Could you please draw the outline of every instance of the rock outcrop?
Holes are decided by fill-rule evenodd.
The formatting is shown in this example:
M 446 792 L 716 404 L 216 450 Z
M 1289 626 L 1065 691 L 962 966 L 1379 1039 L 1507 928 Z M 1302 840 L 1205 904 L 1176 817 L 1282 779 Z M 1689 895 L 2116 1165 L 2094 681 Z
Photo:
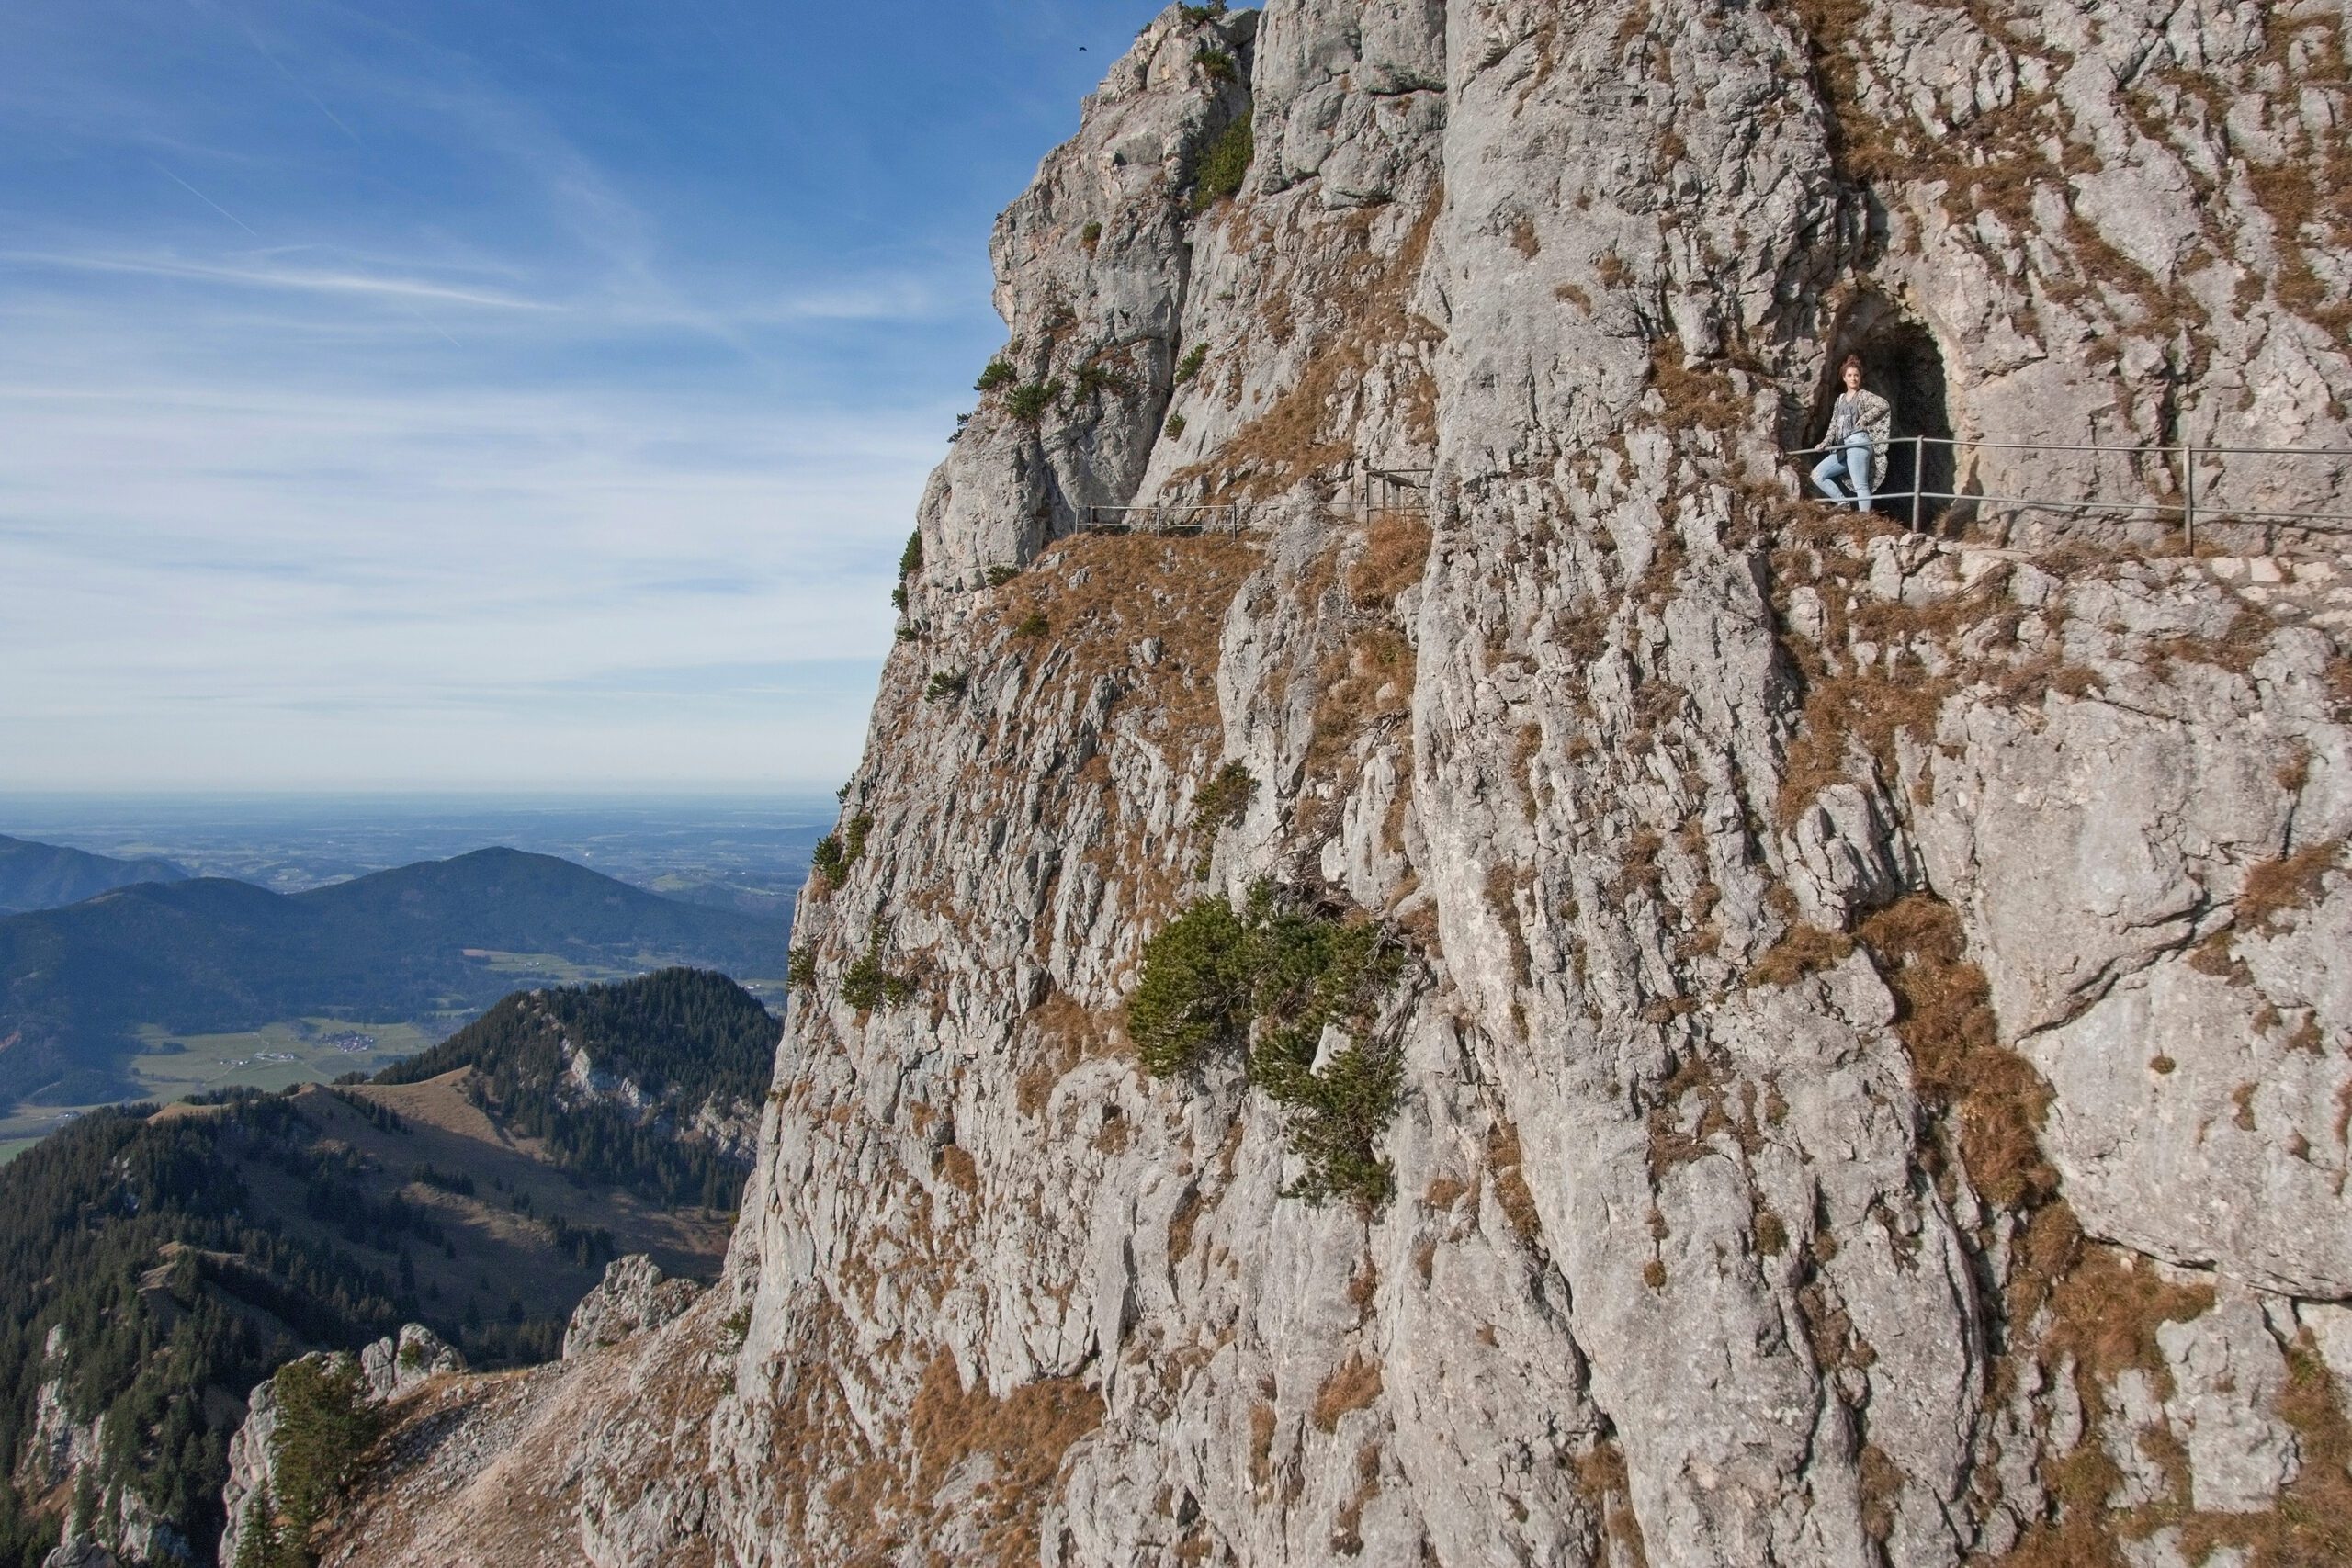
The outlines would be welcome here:
M 604 1280 L 575 1307 L 563 1341 L 562 1357 L 567 1360 L 622 1343 L 634 1337 L 677 1318 L 702 1294 L 702 1287 L 693 1280 L 667 1279 L 648 1256 L 637 1255 L 616 1260 L 608 1266 Z
M 2346 460 L 2219 450 L 2351 447 L 2344 12 L 2335 5 L 1975 4 L 1274 0 L 1257 16 L 1176 6 L 1149 26 L 998 230 L 999 300 L 1013 340 L 922 505 L 921 560 L 846 808 L 854 850 L 797 913 L 806 960 L 725 1280 L 682 1315 L 555 1369 L 438 1392 L 431 1452 L 360 1496 L 333 1561 L 655 1562 L 2119 1563 L 2326 1561 L 2352 1539 L 2352 1213 L 2346 1209 L 2352 949 L 2352 577 L 2329 535 L 2245 513 L 2352 512 Z M 1920 534 L 1796 498 L 1837 360 L 1853 350 L 1890 390 L 1930 482 Z M 1082 534 L 1088 508 L 1205 506 L 1240 534 Z M 1194 1032 L 1189 1063 L 1125 1011 L 1149 965 Z M 1207 898 L 1250 910 L 1233 940 L 1147 948 Z M 1290 988 L 1201 990 L 1279 940 Z M 1216 1045 L 1240 1009 L 1259 1055 Z
M 230 1472 L 221 1495 L 227 1525 L 218 1552 L 221 1564 L 234 1564 L 245 1533 L 255 1527 L 255 1507 L 285 1495 L 278 1469 L 282 1459 L 278 1438 L 284 1416 L 278 1384 L 286 1369 L 254 1387 L 248 1399 L 248 1417 L 230 1441 Z M 366 1347 L 356 1359 L 339 1352 L 316 1352 L 300 1359 L 300 1365 L 328 1371 L 349 1370 L 356 1372 L 356 1393 L 368 1405 L 389 1407 L 419 1390 L 465 1371 L 464 1357 L 428 1327 L 413 1324 Z
M 105 1413 L 77 1421 L 72 1412 L 68 1389 L 73 1357 L 63 1325 L 52 1325 L 44 1337 L 41 1362 L 44 1377 L 34 1405 L 33 1427 L 21 1455 L 17 1482 L 27 1493 L 75 1500 L 67 1508 L 61 1542 L 45 1557 L 41 1568 L 112 1568 L 119 1562 L 161 1565 L 190 1561 L 194 1554 L 186 1536 L 133 1485 L 100 1486 L 107 1432 Z

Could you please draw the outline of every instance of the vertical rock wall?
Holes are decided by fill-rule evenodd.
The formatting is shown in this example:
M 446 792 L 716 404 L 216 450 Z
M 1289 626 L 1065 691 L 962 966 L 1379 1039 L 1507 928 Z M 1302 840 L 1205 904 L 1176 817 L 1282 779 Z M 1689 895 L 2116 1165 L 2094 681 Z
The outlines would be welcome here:
M 726 1562 L 2146 1563 L 2324 1561 L 2346 1539 L 2352 1228 L 2346 1225 L 2352 733 L 2345 561 L 2323 536 L 2222 525 L 2191 554 L 2160 515 L 1961 508 L 1926 536 L 1800 502 L 1782 446 L 1809 439 L 1831 365 L 1850 346 L 1973 441 L 2346 446 L 2345 18 L 2335 6 L 1273 1 L 1261 16 L 1173 6 L 1148 28 L 996 234 L 1006 362 L 923 502 L 922 565 L 843 814 L 850 863 L 797 916 L 815 981 L 795 1003 L 720 1302 L 652 1335 L 646 1356 L 726 1360 L 708 1464 L 650 1492 L 620 1433 L 671 1428 L 610 1416 L 572 1530 L 592 1562 L 657 1562 L 685 1541 Z M 1189 904 L 1266 879 L 1387 931 L 1409 956 L 1355 1033 L 1400 1054 L 1385 1202 L 1304 1201 L 1292 1118 L 1232 1060 L 1172 1078 L 1144 1072 L 1123 1020 L 1148 942 Z M 1951 466 L 1963 491 L 2175 502 L 2179 460 L 1977 446 Z M 2341 461 L 2203 458 L 2208 504 L 2352 510 Z M 1242 537 L 1073 535 L 1087 505 L 1238 503 Z M 1256 151 L 1237 197 L 1200 198 L 1202 160 L 1246 118 Z

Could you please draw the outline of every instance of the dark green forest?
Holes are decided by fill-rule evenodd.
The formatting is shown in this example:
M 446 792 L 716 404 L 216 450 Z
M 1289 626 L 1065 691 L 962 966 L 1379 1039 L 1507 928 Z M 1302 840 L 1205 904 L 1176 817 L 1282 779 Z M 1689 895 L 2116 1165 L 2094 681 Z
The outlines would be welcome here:
M 0 1169 L 0 1564 L 37 1566 L 72 1507 L 107 1509 L 126 1481 L 187 1538 L 198 1563 L 211 1563 L 220 1533 L 227 1446 L 254 1384 L 296 1356 L 319 1348 L 356 1349 L 413 1320 L 431 1325 L 480 1369 L 549 1359 L 560 1349 L 562 1318 L 526 1316 L 519 1301 L 420 1291 L 412 1259 L 445 1247 L 441 1220 L 400 1191 L 408 1182 L 473 1197 L 474 1174 L 420 1162 L 369 1162 L 312 1123 L 293 1094 L 235 1090 L 163 1113 L 141 1104 L 84 1116 Z M 703 1147 L 678 1145 L 671 1122 L 639 1129 L 612 1107 L 566 1108 L 554 1093 L 564 1036 L 676 1104 L 684 1121 L 713 1096 L 758 1103 L 780 1026 L 750 995 L 718 974 L 678 969 L 613 985 L 509 996 L 476 1024 L 385 1077 L 405 1083 L 470 1065 L 477 1101 L 510 1130 L 543 1138 L 576 1185 L 628 1186 L 658 1201 L 731 1206 L 744 1173 Z M 62 1372 L 67 1411 L 77 1424 L 105 1413 L 105 1451 L 75 1497 L 33 1495 L 28 1456 L 41 1385 Z M 613 1257 L 612 1236 L 550 1215 L 535 1221 L 539 1256 L 585 1269 Z M 334 1095 L 378 1131 L 402 1134 L 401 1115 L 346 1087 Z M 52 1362 L 43 1353 L 51 1328 L 61 1328 L 65 1355 Z
M 629 981 L 511 996 L 446 1042 L 378 1075 L 379 1083 L 415 1083 L 467 1066 L 476 1069 L 466 1092 L 492 1117 L 519 1133 L 545 1140 L 556 1163 L 582 1179 L 622 1186 L 657 1203 L 732 1209 L 740 1196 L 746 1170 L 707 1145 L 674 1135 L 710 1100 L 758 1105 L 767 1087 L 782 1024 L 756 998 L 719 973 L 675 967 Z M 598 1071 L 635 1080 L 648 1095 L 669 1102 L 668 1116 L 641 1123 L 619 1105 L 568 1102 L 559 1092 L 564 1041 L 587 1053 Z
M 205 1389 L 229 1393 L 239 1413 L 249 1388 L 290 1357 L 321 1345 L 356 1346 L 396 1328 L 417 1306 L 393 1275 L 341 1248 L 300 1240 L 243 1220 L 251 1195 L 232 1161 L 248 1155 L 303 1183 L 334 1180 L 310 1143 L 308 1127 L 284 1097 L 245 1096 L 211 1115 L 153 1120 L 146 1106 L 84 1117 L 0 1170 L 0 1453 L 24 1455 L 42 1383 L 52 1374 L 43 1351 L 51 1326 L 63 1327 L 66 1410 L 79 1423 L 104 1412 L 106 1440 L 94 1493 L 136 1477 L 140 1492 L 208 1557 L 222 1524 L 219 1497 L 233 1422 Z M 56 1538 L 60 1520 L 32 1515 L 14 1476 L 0 1486 L 0 1561 L 33 1565 Z
M 156 857 L 127 861 L 72 849 L 0 835 L 0 915 L 74 904 L 112 889 L 142 882 L 170 882 L 187 879 L 189 874 L 180 866 Z

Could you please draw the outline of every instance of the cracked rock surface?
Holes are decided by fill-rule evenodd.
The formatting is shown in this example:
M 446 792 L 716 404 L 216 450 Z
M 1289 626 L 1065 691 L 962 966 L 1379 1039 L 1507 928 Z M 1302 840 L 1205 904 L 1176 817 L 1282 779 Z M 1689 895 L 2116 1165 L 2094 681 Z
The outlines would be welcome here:
M 2343 9 L 2334 5 L 1977 4 L 1274 0 L 1260 14 L 1171 6 L 1148 27 L 995 234 L 1005 362 L 922 501 L 921 554 L 842 823 L 856 851 L 797 915 L 815 981 L 794 998 L 726 1276 L 682 1314 L 639 1314 L 556 1369 L 443 1385 L 415 1404 L 332 1561 L 385 1562 L 371 1520 L 487 1562 L 463 1523 L 497 1508 L 499 1561 L 668 1563 L 2086 1564 L 2328 1561 L 2352 1540 L 2352 1238 L 2344 1190 L 2352 1090 L 2352 684 L 2339 540 L 2221 511 L 2352 510 L 2345 459 L 2234 462 L 2223 446 L 2349 446 Z M 1231 1054 L 1155 1077 L 1125 1027 L 1148 944 L 1189 906 L 1270 882 L 1394 945 L 1382 994 L 1315 1043 L 1321 1074 L 1360 1045 L 1396 1062 L 1376 1201 L 1306 1201 L 1300 1120 Z M 1952 433 L 1952 506 L 1920 534 L 1800 501 L 1797 464 L 1849 349 L 1896 392 L 1898 434 Z M 1084 533 L 1087 507 L 1238 507 L 1239 535 Z M 2180 446 L 2201 447 L 2196 547 L 2170 514 L 2018 510 L 1983 497 L 2180 502 Z M 1235 196 L 1204 198 L 1200 163 L 1246 117 L 1256 153 Z M 2035 454 L 2005 441 L 2136 449 Z

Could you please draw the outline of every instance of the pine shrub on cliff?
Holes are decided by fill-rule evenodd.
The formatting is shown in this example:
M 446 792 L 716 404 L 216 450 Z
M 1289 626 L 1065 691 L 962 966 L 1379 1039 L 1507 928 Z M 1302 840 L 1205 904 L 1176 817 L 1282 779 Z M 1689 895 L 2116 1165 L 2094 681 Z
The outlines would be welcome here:
M 1251 117 L 1245 112 L 1210 142 L 1202 155 L 1196 170 L 1193 204 L 1195 211 L 1202 211 L 1238 195 L 1254 157 L 1254 133 Z
M 359 1458 L 379 1434 L 381 1425 L 380 1410 L 368 1400 L 356 1362 L 346 1355 L 331 1358 L 304 1358 L 281 1368 L 275 1380 L 280 1419 L 272 1442 L 277 1486 L 277 1515 L 269 1535 L 267 1568 L 309 1568 L 314 1560 L 308 1547 L 312 1530 L 356 1477 Z
M 1145 946 L 1141 981 L 1128 1010 L 1128 1032 L 1148 1071 L 1159 1077 L 1185 1076 L 1221 1055 L 1240 1055 L 1252 1082 L 1287 1110 L 1290 1144 L 1307 1169 L 1289 1191 L 1314 1202 L 1339 1196 L 1370 1207 L 1389 1196 L 1393 1173 L 1375 1147 L 1394 1113 L 1401 1083 L 1401 1059 L 1394 1043 L 1370 1037 L 1381 1001 L 1403 969 L 1403 954 L 1377 925 L 1308 907 L 1269 882 L 1260 882 L 1238 912 L 1220 895 L 1196 901 Z M 1316 1066 L 1327 1028 L 1346 1032 L 1351 1043 Z

